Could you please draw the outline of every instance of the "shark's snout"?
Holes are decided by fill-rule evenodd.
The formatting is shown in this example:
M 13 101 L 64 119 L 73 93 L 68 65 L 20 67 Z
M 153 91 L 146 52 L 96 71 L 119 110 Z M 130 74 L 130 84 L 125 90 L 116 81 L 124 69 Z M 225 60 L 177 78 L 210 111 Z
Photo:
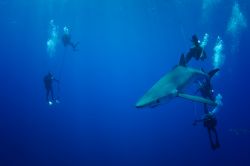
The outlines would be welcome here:
M 137 108 L 141 108 L 145 107 L 146 104 L 144 103 L 141 102 L 143 101 L 138 101 L 140 102 L 137 102 L 135 107 Z
M 139 109 L 144 107 L 140 105 L 136 105 L 135 107 Z
M 152 99 L 150 100 L 146 97 L 144 98 L 143 98 L 136 103 L 136 108 L 138 108 L 151 107 L 152 108 L 158 106 L 160 103 L 160 99 L 154 100 L 156 99 Z

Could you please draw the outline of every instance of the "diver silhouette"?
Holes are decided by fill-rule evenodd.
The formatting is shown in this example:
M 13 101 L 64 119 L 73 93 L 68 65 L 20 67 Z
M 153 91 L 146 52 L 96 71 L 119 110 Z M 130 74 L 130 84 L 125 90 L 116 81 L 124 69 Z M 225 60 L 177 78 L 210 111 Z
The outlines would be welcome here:
M 202 81 L 198 81 L 199 88 L 198 89 L 195 93 L 200 92 L 201 96 L 204 98 L 209 99 L 213 101 L 215 100 L 213 87 L 211 83 L 211 80 L 212 78 L 220 69 L 217 68 L 212 70 L 208 73 L 208 77 L 204 78 Z M 204 103 L 204 113 L 207 114 L 208 114 L 209 110 L 208 111 L 208 107 L 206 103 Z M 203 68 L 202 71 L 204 72 Z
M 203 122 L 204 127 L 206 127 L 208 131 L 209 138 L 210 144 L 212 149 L 215 150 L 220 147 L 220 143 L 219 142 L 217 130 L 216 131 L 217 120 L 214 114 L 215 113 L 209 112 L 208 114 L 204 114 L 206 115 L 202 118 L 198 120 L 195 120 L 193 123 L 194 126 L 197 125 L 198 122 Z M 213 138 L 213 134 L 214 136 L 216 138 Z
M 190 58 L 195 58 L 197 60 L 202 60 L 206 59 L 207 56 L 205 51 L 204 50 L 200 45 L 200 42 L 197 36 L 195 35 L 193 35 L 191 41 L 193 43 L 193 47 L 191 48 L 190 49 L 185 58 L 185 62 L 186 64 L 192 59 Z
M 55 82 L 59 83 L 59 80 L 55 79 L 52 74 L 52 73 L 49 72 L 48 74 L 44 76 L 44 83 L 46 91 L 46 101 L 50 104 L 48 105 L 52 105 L 54 101 L 57 102 L 58 102 L 55 97 L 54 94 L 53 86 L 53 82 Z
M 64 46 L 64 47 L 71 46 L 75 52 L 76 50 L 77 52 L 77 47 L 79 43 L 80 42 L 73 43 L 71 40 L 71 35 L 70 35 L 68 27 L 65 26 L 63 29 L 62 41 Z

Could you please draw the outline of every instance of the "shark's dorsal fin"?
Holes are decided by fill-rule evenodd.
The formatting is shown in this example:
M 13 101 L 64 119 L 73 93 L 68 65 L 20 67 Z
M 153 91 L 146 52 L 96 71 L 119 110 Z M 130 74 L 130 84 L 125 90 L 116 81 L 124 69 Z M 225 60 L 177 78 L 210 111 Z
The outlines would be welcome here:
M 184 66 L 185 67 L 186 66 L 186 62 L 185 59 L 184 54 L 181 54 L 180 61 L 179 59 L 179 64 L 180 66 Z

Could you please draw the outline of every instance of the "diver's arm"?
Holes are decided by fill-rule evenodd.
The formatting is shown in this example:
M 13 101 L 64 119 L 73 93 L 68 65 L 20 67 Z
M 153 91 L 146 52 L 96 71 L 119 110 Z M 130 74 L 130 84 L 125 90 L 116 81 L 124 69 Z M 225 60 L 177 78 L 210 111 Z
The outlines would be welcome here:
M 200 119 L 194 121 L 196 122 L 203 122 L 204 120 L 204 118 Z
M 200 59 L 203 60 L 207 58 L 207 56 L 205 51 L 202 47 L 202 53 L 201 51 Z
M 201 119 L 195 120 L 194 119 L 193 125 L 196 126 L 198 122 L 199 123 L 200 123 L 204 121 L 204 118 Z

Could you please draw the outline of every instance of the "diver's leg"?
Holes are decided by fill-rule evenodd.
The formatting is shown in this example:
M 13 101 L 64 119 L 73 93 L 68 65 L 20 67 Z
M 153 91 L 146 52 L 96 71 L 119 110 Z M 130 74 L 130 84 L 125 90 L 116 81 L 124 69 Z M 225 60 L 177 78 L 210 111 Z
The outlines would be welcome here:
M 69 42 L 69 44 L 74 50 L 74 44 L 71 42 Z
M 206 128 L 208 129 L 208 132 L 210 144 L 213 150 L 215 150 L 215 145 L 212 138 L 211 129 L 210 128 Z
M 50 91 L 52 100 L 53 102 L 55 99 L 53 90 L 52 87 Z
M 46 100 L 48 103 L 49 100 L 49 96 L 50 92 L 47 88 L 46 91 Z
M 75 44 L 71 42 L 68 44 L 74 49 L 72 50 L 77 51 L 77 49 L 76 48 L 79 43 L 80 42 L 76 42 Z
M 76 48 L 78 46 L 79 42 L 77 42 L 74 44 L 74 48 Z
M 218 137 L 218 134 L 216 128 L 212 128 L 212 130 L 215 136 L 215 140 L 216 144 L 215 143 L 217 149 L 218 147 L 219 149 L 220 145 Z
M 75 44 L 71 42 L 69 44 L 75 52 L 76 48 L 77 44 Z

